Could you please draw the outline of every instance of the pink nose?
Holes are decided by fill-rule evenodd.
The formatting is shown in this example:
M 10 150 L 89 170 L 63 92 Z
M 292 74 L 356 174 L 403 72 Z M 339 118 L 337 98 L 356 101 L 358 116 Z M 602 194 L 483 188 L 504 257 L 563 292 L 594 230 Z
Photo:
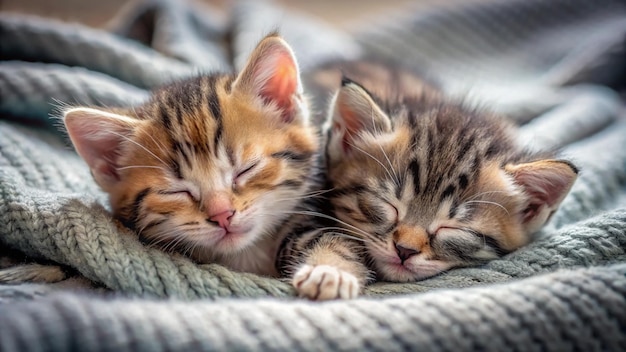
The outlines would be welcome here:
M 230 225 L 230 220 L 234 214 L 235 212 L 232 210 L 227 210 L 217 214 L 209 216 L 209 221 L 216 223 L 220 226 L 220 227 L 225 228 Z

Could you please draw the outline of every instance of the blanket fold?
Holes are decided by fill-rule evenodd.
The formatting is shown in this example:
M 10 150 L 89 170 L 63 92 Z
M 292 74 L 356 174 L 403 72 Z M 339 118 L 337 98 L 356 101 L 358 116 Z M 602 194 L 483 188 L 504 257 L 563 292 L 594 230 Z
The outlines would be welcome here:
M 620 0 L 541 0 L 483 1 L 455 6 L 414 7 L 343 30 L 317 19 L 266 1 L 237 1 L 228 10 L 171 0 L 146 0 L 129 5 L 103 30 L 43 18 L 0 13 L 0 280 L 11 277 L 1 253 L 16 252 L 79 272 L 79 276 L 51 285 L 0 285 L 0 350 L 191 350 L 244 349 L 307 350 L 311 349 L 402 350 L 410 349 L 447 350 L 617 350 L 626 349 L 626 122 L 623 97 L 626 80 L 626 5 Z M 210 70 L 237 70 L 260 37 L 276 29 L 292 44 L 305 78 L 315 66 L 329 60 L 372 57 L 419 69 L 441 83 L 447 93 L 508 116 L 521 125 L 519 140 L 532 148 L 555 148 L 581 168 L 580 176 L 549 225 L 528 246 L 481 267 L 456 269 L 417 283 L 376 283 L 366 289 L 364 298 L 355 301 L 314 304 L 296 299 L 288 282 L 233 271 L 215 264 L 198 265 L 185 258 L 142 245 L 133 233 L 110 218 L 106 197 L 91 179 L 88 168 L 68 145 L 54 118 L 65 105 L 130 106 L 145 100 L 153 86 Z M 114 297 L 102 297 L 102 293 L 114 291 Z

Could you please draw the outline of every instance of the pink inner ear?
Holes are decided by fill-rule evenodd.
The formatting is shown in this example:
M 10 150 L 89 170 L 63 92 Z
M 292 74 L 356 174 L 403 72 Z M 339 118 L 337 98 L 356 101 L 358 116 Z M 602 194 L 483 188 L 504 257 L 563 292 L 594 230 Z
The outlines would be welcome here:
M 563 163 L 554 161 L 541 161 L 523 165 L 521 165 L 512 171 L 516 182 L 522 186 L 525 192 L 530 198 L 527 207 L 524 211 L 524 221 L 530 221 L 546 207 L 552 208 L 556 208 L 565 196 L 571 187 L 576 177 L 576 174 L 571 167 Z
M 275 104 L 282 112 L 283 122 L 291 122 L 294 118 L 295 113 L 294 96 L 297 92 L 298 86 L 298 74 L 296 66 L 290 53 L 286 51 L 280 51 L 274 54 L 274 56 L 270 63 L 272 66 L 267 68 L 261 67 L 261 70 L 266 69 L 270 71 L 269 77 L 263 84 L 260 90 L 260 94 L 266 102 Z M 263 74 L 260 71 L 258 75 Z
M 113 180 L 119 180 L 119 176 L 116 169 L 117 165 L 116 160 L 118 156 L 117 151 L 122 138 L 113 133 L 106 133 L 106 131 L 97 131 L 97 125 L 93 125 L 82 123 L 72 127 L 68 126 L 68 130 L 71 138 L 78 152 L 88 164 L 94 173 L 102 175 Z
M 350 107 L 340 102 L 339 101 L 338 112 L 340 115 L 342 120 L 343 128 L 345 128 L 345 135 L 344 133 L 342 144 L 344 152 L 346 152 L 352 149 L 350 144 L 354 137 L 363 126 L 362 122 L 360 120 L 357 115 Z M 340 130 L 342 127 L 339 123 L 335 122 L 335 127 Z
M 119 175 L 117 171 L 120 145 L 124 140 L 123 136 L 129 133 L 131 126 L 122 120 L 124 117 L 106 113 L 91 109 L 76 109 L 66 113 L 64 121 L 71 140 L 79 154 L 89 166 L 95 178 L 109 182 L 114 182 L 119 180 Z
M 111 143 L 108 148 L 100 148 L 100 155 L 94 157 L 94 171 L 99 173 L 104 176 L 106 176 L 113 180 L 119 180 L 119 176 L 117 170 L 118 165 L 116 160 L 119 156 L 117 151 L 119 147 L 119 142 L 117 143 Z M 97 152 L 96 150 L 91 152 Z
M 521 171 L 516 175 L 516 179 L 520 184 L 524 185 L 526 193 L 530 195 L 536 202 L 545 203 L 550 206 L 556 205 L 567 191 L 571 185 L 571 179 L 562 176 L 558 173 L 552 173 L 544 172 L 540 169 L 532 172 Z

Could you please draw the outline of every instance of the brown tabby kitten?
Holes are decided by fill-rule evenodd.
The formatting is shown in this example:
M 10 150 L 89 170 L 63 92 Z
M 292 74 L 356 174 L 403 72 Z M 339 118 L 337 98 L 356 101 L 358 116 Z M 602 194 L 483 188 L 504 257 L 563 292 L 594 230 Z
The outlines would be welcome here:
M 281 239 L 276 232 L 285 230 L 285 220 L 316 183 L 318 139 L 316 130 L 310 126 L 308 108 L 304 98 L 296 59 L 290 47 L 274 33 L 261 41 L 252 53 L 245 67 L 239 75 L 217 74 L 202 76 L 174 83 L 156 90 L 148 102 L 133 109 L 72 108 L 64 113 L 64 122 L 69 136 L 79 154 L 89 166 L 96 182 L 109 196 L 113 215 L 137 233 L 145 241 L 168 250 L 177 250 L 200 262 L 220 263 L 236 270 L 276 276 L 274 261 Z
M 477 265 L 511 252 L 529 242 L 532 235 L 545 224 L 567 194 L 577 176 L 577 169 L 568 161 L 554 159 L 552 154 L 527 151 L 515 143 L 515 128 L 504 119 L 449 100 L 430 85 L 416 78 L 405 77 L 406 73 L 399 75 L 379 73 L 386 89 L 375 96 L 358 83 L 345 78 L 332 100 L 327 126 L 326 162 L 330 192 L 328 196 L 340 229 L 331 233 L 330 228 L 312 231 L 293 240 L 285 254 L 300 258 L 282 268 L 293 275 L 292 283 L 301 296 L 319 300 L 356 297 L 373 275 L 382 280 L 404 282 L 425 279 L 454 267 Z M 364 65 L 352 63 L 341 68 L 360 78 L 358 68 Z M 381 86 L 373 82 L 371 73 L 363 79 L 372 87 Z

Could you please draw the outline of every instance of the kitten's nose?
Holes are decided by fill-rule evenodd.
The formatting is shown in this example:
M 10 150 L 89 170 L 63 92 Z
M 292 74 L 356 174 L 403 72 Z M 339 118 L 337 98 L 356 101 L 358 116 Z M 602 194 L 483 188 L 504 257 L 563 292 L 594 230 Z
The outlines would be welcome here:
M 235 211 L 231 210 L 227 210 L 217 214 L 209 216 L 209 221 L 210 221 L 217 224 L 221 227 L 226 229 L 229 225 L 231 219 L 235 212 Z
M 395 244 L 396 251 L 403 264 L 405 260 L 406 260 L 410 258 L 411 256 L 416 255 L 420 253 L 420 251 L 413 249 L 404 247 L 399 244 Z

